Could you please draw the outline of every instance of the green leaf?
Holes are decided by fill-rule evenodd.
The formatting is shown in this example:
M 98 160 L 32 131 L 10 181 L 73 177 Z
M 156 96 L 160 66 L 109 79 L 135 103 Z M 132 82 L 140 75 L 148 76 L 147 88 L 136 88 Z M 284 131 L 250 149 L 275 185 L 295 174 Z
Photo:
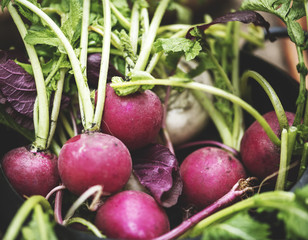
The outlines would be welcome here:
M 41 239 L 40 231 L 39 227 L 40 227 L 33 214 L 32 217 L 31 221 L 29 222 L 27 226 L 25 226 L 21 229 L 22 237 L 23 240 L 36 240 Z M 48 236 L 48 240 L 56 240 L 58 239 L 55 233 L 53 228 L 55 224 L 53 220 L 50 219 L 50 213 L 43 213 L 44 226 L 46 231 L 46 235 Z
M 270 232 L 270 228 L 267 224 L 259 222 L 250 217 L 247 211 L 235 215 L 235 216 L 222 223 L 214 225 L 204 230 L 202 237 L 203 240 L 218 240 L 222 239 L 239 240 L 265 240 L 269 239 Z
M 115 89 L 116 94 L 120 96 L 124 96 L 135 93 L 135 92 L 140 91 L 144 91 L 150 89 L 151 89 L 155 86 L 153 85 L 146 85 L 142 86 L 139 85 L 135 86 L 128 86 L 124 88 L 123 87 Z M 152 75 L 146 72 L 142 71 L 135 71 L 129 73 L 128 76 L 131 82 L 141 80 L 151 80 L 155 79 Z M 113 77 L 111 81 L 114 83 L 121 83 L 126 82 L 128 81 L 124 81 L 121 77 L 115 76 L 117 77 Z
M 297 44 L 295 45 L 302 46 L 304 44 L 305 40 L 305 36 L 304 31 L 301 26 L 298 22 L 292 21 L 287 20 L 286 24 L 287 26 L 288 35 L 289 35 L 291 40 L 295 43 Z
M 199 54 L 202 49 L 201 45 L 198 41 L 194 41 L 184 38 L 159 38 L 154 44 L 154 48 L 156 52 L 160 52 L 162 51 L 166 53 L 166 54 L 175 53 L 183 53 L 187 62 L 195 58 Z
M 31 45 L 44 44 L 57 47 L 63 44 L 61 42 L 58 38 L 54 33 L 54 32 L 50 30 L 50 29 L 43 26 L 33 25 L 28 31 L 26 36 L 24 40 L 29 44 Z
M 1 2 L 0 0 L 0 5 L 2 9 L 2 12 L 6 6 L 7 8 L 8 3 L 9 5 L 10 0 L 2 0 Z
M 21 14 L 25 17 L 31 22 L 35 24 L 40 22 L 40 18 L 37 15 L 37 14 L 20 4 L 16 2 L 15 3 L 18 7 L 19 10 Z M 32 0 L 28 0 L 29 2 L 33 4 L 39 8 L 41 8 L 39 3 L 36 1 Z
M 67 37 L 71 42 L 72 44 L 76 42 L 79 39 L 81 31 L 82 10 L 82 6 L 79 0 L 70 0 L 69 3 L 69 12 L 66 14 L 62 16 L 62 22 L 61 29 Z
M 305 188 L 300 189 L 295 192 L 295 201 L 291 203 L 278 213 L 278 218 L 284 221 L 285 223 L 285 228 L 287 235 L 288 239 L 306 239 L 308 235 L 308 230 L 307 225 L 308 227 L 308 186 L 307 184 Z
M 287 19 L 295 21 L 305 16 L 305 9 L 303 1 L 283 0 L 245 0 L 242 2 L 241 9 L 244 10 L 261 11 L 270 13 L 275 15 L 280 18 L 286 22 Z
M 133 69 L 135 65 L 137 58 L 137 57 L 134 53 L 131 43 L 130 38 L 124 29 L 122 29 L 118 34 L 121 41 L 121 45 L 123 53 L 123 56 L 126 62 L 127 65 L 128 63 L 128 69 Z

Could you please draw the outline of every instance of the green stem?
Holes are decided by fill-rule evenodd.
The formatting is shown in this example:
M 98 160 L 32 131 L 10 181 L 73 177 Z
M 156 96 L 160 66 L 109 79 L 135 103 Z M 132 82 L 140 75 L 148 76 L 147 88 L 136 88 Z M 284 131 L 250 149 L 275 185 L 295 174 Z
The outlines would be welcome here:
M 103 189 L 101 185 L 94 185 L 87 190 L 81 195 L 79 197 L 71 206 L 68 210 L 64 220 L 63 219 L 63 224 L 66 225 L 68 220 L 72 217 L 77 209 L 88 199 L 92 196 L 94 195 L 91 206 L 92 205 L 96 206 L 95 205 L 99 202 L 99 200 L 103 193 Z
M 232 53 L 232 75 L 231 77 L 234 91 L 235 95 L 240 96 L 240 90 L 239 69 L 239 45 L 240 37 L 239 39 L 240 26 L 240 22 L 232 22 L 233 26 L 234 26 L 233 31 L 233 35 L 232 40 L 233 38 Z M 237 149 L 239 149 L 240 144 L 244 131 L 243 114 L 242 110 L 239 106 L 235 105 L 234 106 L 234 111 L 233 130 L 232 135 L 235 142 L 233 147 Z
M 219 211 L 201 221 L 191 230 L 182 236 L 180 238 L 185 238 L 189 236 L 194 237 L 199 235 L 203 232 L 205 228 L 215 223 L 219 222 L 223 219 L 226 219 L 241 211 L 255 208 L 260 207 L 272 207 L 283 210 L 287 210 L 290 204 L 294 201 L 295 195 L 294 193 L 281 191 L 272 191 L 256 195 L 250 198 L 241 201 Z
M 307 167 L 308 161 L 308 143 L 307 141 L 304 145 L 303 150 L 301 157 L 300 166 L 299 168 L 297 180 L 299 180 L 301 178 Z
M 50 82 L 51 80 L 59 69 L 66 55 L 65 54 L 61 54 L 58 61 L 57 62 L 55 66 L 48 75 L 45 80 L 45 85 L 47 86 Z
M 281 131 L 283 128 L 287 129 L 289 128 L 289 124 L 283 107 L 281 103 L 279 98 L 274 90 L 268 82 L 258 73 L 254 71 L 249 70 L 243 73 L 241 80 L 241 86 L 242 92 L 241 90 L 242 94 L 247 87 L 248 79 L 251 78 L 257 81 L 264 90 L 268 96 L 272 104 L 277 116 Z
M 176 79 L 172 78 L 172 80 L 168 79 L 158 79 L 152 80 L 154 79 L 140 80 L 131 82 L 113 83 L 110 85 L 114 88 L 118 88 L 130 86 L 151 85 L 162 85 L 167 86 L 182 87 L 201 91 L 216 95 L 225 98 L 234 103 L 239 105 L 254 117 L 258 121 L 265 131 L 269 137 L 272 142 L 280 147 L 280 140 L 273 131 L 266 120 L 262 116 L 259 112 L 246 102 L 237 96 L 236 96 L 221 89 L 211 86 L 195 82 L 187 82 L 187 79 Z
M 63 128 L 62 124 L 58 124 L 58 125 L 56 129 L 57 129 L 57 134 L 61 143 L 62 146 L 66 143 L 68 139 L 67 138 L 65 134 L 65 132 Z
M 80 45 L 80 64 L 85 76 L 87 64 L 87 58 L 88 40 L 88 31 L 89 23 L 90 7 L 91 1 L 87 0 L 85 0 L 83 1 L 83 5 L 82 24 L 81 30 Z
M 50 205 L 48 201 L 42 196 L 33 196 L 27 199 L 23 204 L 18 210 L 10 224 L 4 236 L 3 235 L 3 240 L 10 240 L 15 239 L 18 235 L 19 231 L 20 231 L 23 224 L 34 207 L 38 204 L 40 204 L 46 212 L 47 211 L 52 210 Z
M 207 112 L 215 125 L 221 138 L 223 143 L 229 146 L 233 146 L 233 141 L 231 133 L 228 127 L 222 114 L 218 111 L 217 110 L 213 104 L 213 102 L 202 92 L 195 90 L 192 91 L 192 92 L 194 96 L 199 102 Z
M 64 114 L 61 114 L 60 117 L 61 122 L 63 125 L 63 126 L 70 138 L 74 137 L 75 135 L 74 131 L 69 123 L 68 119 L 66 118 Z
M 227 68 L 228 64 L 228 53 L 230 50 L 230 42 L 233 38 L 232 34 L 232 30 L 233 22 L 228 22 L 230 23 L 227 23 L 225 27 L 226 27 L 226 35 L 224 39 L 225 39 L 225 44 L 221 47 L 223 48 L 222 51 L 221 61 L 221 65 L 225 72 L 229 71 L 228 70 Z
M 66 71 L 66 69 L 61 69 L 60 72 L 60 78 L 57 83 L 57 88 L 54 95 L 53 105 L 51 114 L 50 129 L 47 143 L 47 147 L 48 149 L 50 145 L 54 136 L 55 131 L 60 110 L 62 97 L 63 88 Z
M 219 63 L 215 56 L 209 51 L 207 51 L 208 55 L 218 71 L 218 72 L 221 76 L 225 83 L 229 91 L 230 90 L 232 93 L 234 90 L 232 84 L 229 78 L 226 73 L 222 67 Z
M 55 140 L 53 138 L 53 140 L 50 145 L 50 149 L 52 150 L 55 155 L 56 153 L 56 156 L 60 156 L 59 155 L 61 148 Z
M 24 44 L 30 60 L 33 71 L 37 92 L 38 106 L 38 124 L 36 129 L 36 134 L 35 141 L 32 145 L 38 150 L 45 150 L 46 148 L 47 139 L 49 131 L 49 104 L 47 96 L 45 83 L 43 74 L 41 66 L 35 49 L 33 45 L 29 45 L 24 40 Z M 22 39 L 24 39 L 27 33 L 26 27 L 22 20 L 17 11 L 13 6 L 11 2 L 8 5 L 8 9 L 13 20 L 19 32 Z
M 42 240 L 48 240 L 48 230 L 47 230 L 45 221 L 44 217 L 44 213 L 41 205 L 38 204 L 34 206 L 34 217 L 37 223 L 39 232 L 39 239 Z
M 138 59 L 135 66 L 134 70 L 144 70 L 147 64 L 152 48 L 152 46 L 156 36 L 157 30 L 161 22 L 163 16 L 169 3 L 169 0 L 164 0 L 160 1 L 158 6 L 155 12 L 149 28 L 148 32 L 145 38 L 145 40 L 146 44 L 143 45 L 140 52 Z
M 181 30 L 185 30 L 187 33 L 187 29 L 188 31 L 192 26 L 193 25 L 179 24 L 171 24 L 173 25 L 168 25 L 160 26 L 157 31 L 157 34 L 161 34 L 165 32 L 177 32 Z
M 126 29 L 129 30 L 130 28 L 130 23 L 122 14 L 111 2 L 110 5 L 111 10 L 118 20 L 121 25 Z
M 94 113 L 90 95 L 90 91 L 88 85 L 86 84 L 85 77 L 82 72 L 81 66 L 72 46 L 69 41 L 61 30 L 55 22 L 46 14 L 40 9 L 33 4 L 25 0 L 15 0 L 19 3 L 32 11 L 45 21 L 46 23 L 52 30 L 57 36 L 63 45 L 70 60 L 74 74 L 76 83 L 78 90 L 79 94 L 81 98 L 84 114 L 85 121 L 84 125 L 84 129 L 87 130 L 92 127 L 93 115 Z
M 121 56 L 123 55 L 121 44 L 121 41 L 117 35 L 113 33 L 111 33 L 111 42 L 112 46 L 114 46 L 119 52 L 120 50 L 120 54 L 117 54 Z M 89 29 L 97 33 L 103 37 L 104 37 L 104 28 L 100 26 L 89 26 Z M 96 48 L 92 48 L 90 49 L 95 49 L 95 52 L 97 52 Z M 101 53 L 101 50 L 100 51 Z
M 75 218 L 70 218 L 66 223 L 67 226 L 74 223 L 78 223 L 83 225 L 83 226 L 87 227 L 87 229 L 91 231 L 95 236 L 101 238 L 105 238 L 105 236 L 99 231 L 95 225 L 88 221 L 82 218 L 78 217 L 73 217 Z
M 298 70 L 300 74 L 299 97 L 298 95 L 297 103 L 296 101 L 297 107 L 295 117 L 293 124 L 295 126 L 299 125 L 301 122 L 303 118 L 304 109 L 305 105 L 305 101 L 307 101 L 306 79 L 306 72 L 307 70 L 305 66 L 303 52 L 299 46 L 296 46 L 296 47 L 298 58 L 299 63 L 298 64 L 299 67 Z M 307 117 L 306 115 L 303 122 L 308 122 Z
M 275 189 L 276 191 L 279 190 L 283 191 L 285 186 L 287 173 L 286 175 L 287 169 L 287 165 L 288 147 L 288 133 L 286 129 L 283 129 L 281 135 L 281 145 L 280 160 L 279 171 L 276 183 Z
M 149 16 L 147 8 L 142 8 L 141 11 L 141 17 L 143 33 L 142 36 L 142 40 L 141 47 L 144 44 L 146 44 L 145 39 L 149 29 Z
M 130 40 L 133 52 L 136 56 L 138 43 L 139 25 L 139 2 L 137 1 L 135 1 L 133 5 L 131 16 L 131 23 L 129 33 Z
M 104 35 L 103 42 L 102 53 L 99 78 L 98 82 L 97 97 L 97 102 L 96 106 L 94 119 L 95 129 L 99 130 L 100 126 L 103 112 L 105 100 L 106 88 L 107 79 L 109 63 L 110 52 L 111 32 L 111 17 L 110 4 L 109 0 L 102 0 L 103 5 L 104 17 Z

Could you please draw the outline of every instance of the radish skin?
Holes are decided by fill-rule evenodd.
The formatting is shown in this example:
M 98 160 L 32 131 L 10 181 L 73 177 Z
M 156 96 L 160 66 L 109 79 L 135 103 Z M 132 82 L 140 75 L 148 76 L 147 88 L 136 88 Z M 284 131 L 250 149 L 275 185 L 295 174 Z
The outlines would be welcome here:
M 114 193 L 120 190 L 127 182 L 130 176 L 132 168 L 132 162 L 130 154 L 125 145 L 118 139 L 109 135 L 97 132 L 91 132 L 78 135 L 67 141 L 62 148 L 59 155 L 58 167 L 60 176 L 63 183 L 68 189 L 68 190 L 77 195 L 81 195 L 85 191 L 92 186 L 97 185 L 101 185 L 105 195 Z
M 60 180 L 57 167 L 57 158 L 54 154 L 47 152 L 33 152 L 29 151 L 26 147 L 20 147 L 7 152 L 3 158 L 2 167 L 6 176 L 13 187 L 20 195 L 25 196 L 39 195 L 46 196 L 48 192 L 58 185 Z
M 143 239 L 146 240 L 155 238 L 169 231 L 170 227 L 168 218 L 165 212 L 150 195 L 138 191 L 128 190 L 116 194 L 108 199 L 106 201 L 99 209 L 95 218 L 95 224 L 108 238 L 117 239 L 130 239 L 139 240 Z

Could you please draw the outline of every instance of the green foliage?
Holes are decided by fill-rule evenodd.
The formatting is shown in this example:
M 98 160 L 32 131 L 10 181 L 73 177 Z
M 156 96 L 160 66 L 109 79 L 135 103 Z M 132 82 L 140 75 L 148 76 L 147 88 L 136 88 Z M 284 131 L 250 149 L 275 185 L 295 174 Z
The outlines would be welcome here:
M 202 236 L 202 240 L 218 240 L 222 239 L 239 240 L 267 240 L 271 238 L 269 238 L 270 232 L 270 228 L 267 224 L 259 222 L 251 217 L 247 211 L 235 215 L 235 216 L 227 220 L 222 223 L 216 224 L 204 231 Z
M 270 13 L 275 15 L 281 19 L 287 25 L 288 33 L 292 41 L 298 45 L 298 46 L 302 46 L 304 43 L 304 31 L 296 21 L 301 18 L 305 16 L 305 10 L 304 1 L 280 0 L 244 0 L 242 4 L 241 9 L 246 10 L 261 11 Z
M 154 44 L 155 51 L 158 52 L 164 51 L 164 53 L 169 54 L 176 53 L 180 53 L 185 56 L 185 60 L 189 61 L 195 58 L 199 54 L 202 49 L 201 45 L 198 41 L 194 41 L 184 38 L 171 38 L 167 39 L 159 38 Z
M 35 240 L 42 239 L 40 228 L 41 228 L 39 222 L 38 224 L 38 220 L 34 213 L 31 219 L 31 220 L 26 226 L 22 227 L 21 231 L 23 240 Z M 48 213 L 43 213 L 43 217 L 44 227 L 45 233 L 48 238 L 48 240 L 56 240 L 58 239 L 54 231 L 55 222 L 51 220 L 51 214 L 47 212 Z

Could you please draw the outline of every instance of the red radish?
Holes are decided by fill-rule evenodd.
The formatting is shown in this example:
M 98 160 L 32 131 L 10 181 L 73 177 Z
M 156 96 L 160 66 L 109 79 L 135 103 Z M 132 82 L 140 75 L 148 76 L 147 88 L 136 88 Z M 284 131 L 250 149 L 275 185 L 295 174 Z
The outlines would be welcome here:
M 170 227 L 169 220 L 165 212 L 150 195 L 138 191 L 128 190 L 116 194 L 108 199 L 98 210 L 95 220 L 95 224 L 108 238 L 117 239 L 152 239 L 161 235 L 169 231 Z
M 280 148 L 273 143 L 269 138 L 264 130 L 256 120 L 245 132 L 241 141 L 240 152 L 243 163 L 249 172 L 254 176 L 262 180 L 268 176 L 279 170 L 280 156 Z M 273 111 L 267 113 L 263 116 L 277 136 L 280 137 L 281 132 L 278 120 L 275 112 Z M 290 112 L 286 112 L 286 115 L 290 126 L 293 123 L 295 115 Z
M 246 178 L 246 173 L 244 168 L 240 161 L 231 154 L 224 150 L 214 147 L 204 147 L 193 152 L 185 158 L 180 167 L 180 173 L 183 183 L 183 199 L 186 204 L 192 205 L 199 209 L 205 208 L 226 194 L 235 184 L 240 178 Z
M 111 87 L 107 85 L 105 106 L 101 126 L 102 131 L 118 138 L 131 150 L 134 150 L 145 146 L 150 143 L 154 142 L 161 128 L 163 116 L 163 109 L 160 100 L 156 94 L 149 90 L 142 92 L 138 92 L 131 95 L 121 97 L 117 95 Z
M 46 196 L 50 190 L 57 186 L 60 180 L 57 167 L 57 158 L 54 154 L 47 152 L 33 152 L 29 151 L 26 147 L 20 147 L 7 152 L 3 158 L 2 167 L 6 176 L 13 187 L 19 194 L 27 196 L 38 195 Z
M 103 187 L 104 194 L 111 194 L 120 190 L 127 182 L 130 176 L 132 168 L 132 162 L 130 154 L 126 146 L 118 139 L 109 135 L 97 132 L 93 132 L 91 133 L 86 133 L 75 136 L 66 142 L 60 151 L 58 164 L 59 172 L 62 182 L 69 190 L 75 194 L 80 195 L 90 187 L 96 185 L 102 185 Z

